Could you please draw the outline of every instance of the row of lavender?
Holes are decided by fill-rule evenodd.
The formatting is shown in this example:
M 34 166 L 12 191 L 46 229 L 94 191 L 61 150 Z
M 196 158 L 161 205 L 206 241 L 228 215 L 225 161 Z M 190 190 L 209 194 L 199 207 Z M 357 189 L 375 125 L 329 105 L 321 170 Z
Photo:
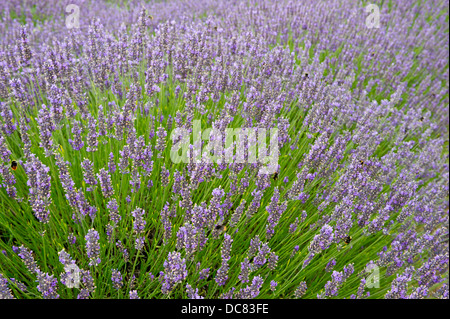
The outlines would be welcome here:
M 390 3 L 381 7 L 381 29 L 368 29 L 363 5 L 352 1 L 316 2 L 198 2 L 188 9 L 183 1 L 147 7 L 147 11 L 131 1 L 121 7 L 96 1 L 92 3 L 80 2 L 80 29 L 65 29 L 64 4 L 44 5 L 39 1 L 34 9 L 6 4 L 1 27 L 5 32 L 0 65 L 1 131 L 0 137 L 3 225 L 11 233 L 5 237 L 15 245 L 4 251 L 2 272 L 13 273 L 12 248 L 39 282 L 37 290 L 49 299 L 61 293 L 57 278 L 69 288 L 70 270 L 60 271 L 62 266 L 79 265 L 83 284 L 77 298 L 105 296 L 96 288 L 106 279 L 101 276 L 105 256 L 120 255 L 109 278 L 115 290 L 122 290 L 124 278 L 118 268 L 126 264 L 129 297 L 179 296 L 179 282 L 188 297 L 252 298 L 274 292 L 277 297 L 329 297 L 346 295 L 363 298 L 368 266 L 384 269 L 390 284 L 379 297 L 396 298 L 448 297 L 448 257 L 448 109 L 448 14 L 444 3 Z M 228 127 L 279 128 L 280 174 L 282 185 L 271 175 L 256 175 L 261 165 L 197 163 L 179 166 L 169 162 L 172 128 L 191 129 L 192 121 L 199 118 L 222 132 Z M 39 229 L 39 240 L 65 242 L 68 224 L 72 230 L 59 256 L 60 265 L 38 265 L 28 247 Z M 17 219 L 18 210 L 36 218 L 13 232 L 6 221 Z M 344 242 L 351 236 L 369 255 L 345 254 Z M 12 297 L 9 285 L 25 294 L 23 284 L 3 277 L 2 296 Z M 144 288 L 155 275 L 160 285 L 152 295 Z M 11 18 L 10 11 L 23 12 L 26 28 Z M 314 272 L 323 271 L 326 284 L 318 287 Z M 24 172 L 9 169 L 13 158 L 18 158 Z M 154 264 L 135 269 L 144 257 L 153 258 Z M 209 280 L 202 287 L 194 288 L 195 279 Z M 225 223 L 230 230 L 224 234 L 217 230 Z M 370 244 L 374 235 L 382 244 Z M 207 266 L 200 262 L 206 257 L 211 259 Z M 60 205 L 71 211 L 69 218 Z

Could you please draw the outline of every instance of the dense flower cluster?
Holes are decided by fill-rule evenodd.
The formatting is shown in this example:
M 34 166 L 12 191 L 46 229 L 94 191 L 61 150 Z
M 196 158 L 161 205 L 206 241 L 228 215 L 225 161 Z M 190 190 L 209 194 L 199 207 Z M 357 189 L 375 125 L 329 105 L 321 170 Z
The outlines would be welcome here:
M 375 1 L 379 8 L 379 26 L 370 26 L 364 4 L 347 0 L 325 1 L 255 0 L 245 1 L 117 1 L 72 0 L 81 9 L 77 28 L 67 24 L 64 1 L 0 0 L 0 241 L 0 298 L 98 298 L 116 296 L 128 298 L 379 298 L 448 298 L 449 140 L 448 1 Z

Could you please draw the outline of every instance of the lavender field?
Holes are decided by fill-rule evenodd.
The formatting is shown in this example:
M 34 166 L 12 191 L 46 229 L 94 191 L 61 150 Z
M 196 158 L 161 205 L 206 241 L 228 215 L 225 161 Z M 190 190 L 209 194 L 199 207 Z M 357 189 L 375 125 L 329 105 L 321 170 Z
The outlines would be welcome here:
M 171 0 L 163 1 L 121 0 L 0 0 L 0 299 L 344 299 L 449 299 L 449 0 L 304 1 L 286 0 Z

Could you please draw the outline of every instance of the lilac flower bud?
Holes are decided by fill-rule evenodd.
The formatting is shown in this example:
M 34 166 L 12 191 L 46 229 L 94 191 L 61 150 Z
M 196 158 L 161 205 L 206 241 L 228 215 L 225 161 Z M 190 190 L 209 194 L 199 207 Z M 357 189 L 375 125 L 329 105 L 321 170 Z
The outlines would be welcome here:
M 332 227 L 328 225 L 324 225 L 321 230 L 320 234 L 316 235 L 315 236 L 308 249 L 309 249 L 310 253 L 319 253 L 323 250 L 327 249 L 330 245 L 332 242 L 334 238 L 333 229 Z
M 146 146 L 145 144 L 145 140 L 143 136 L 139 136 L 139 137 L 135 142 L 134 140 L 134 145 L 136 152 L 133 157 L 137 166 L 143 168 L 144 170 L 144 176 L 149 176 L 153 169 L 153 161 L 151 160 L 153 153 L 152 155 L 151 145 Z
M 107 134 L 107 130 L 105 118 L 102 105 L 99 105 L 98 112 L 98 136 L 106 136 Z
M 109 171 L 112 175 L 116 170 L 116 165 L 114 161 L 114 155 L 112 151 L 109 155 L 108 168 Z
M 70 254 L 69 254 L 63 249 L 58 253 L 59 259 L 60 262 L 64 265 L 69 265 L 75 263 L 75 261 L 71 258 Z
M 44 223 L 48 223 L 50 211 L 48 209 L 51 203 L 51 188 L 50 183 L 49 168 L 41 163 L 37 157 L 33 153 L 30 159 L 25 167 L 25 170 L 28 176 L 28 180 L 27 184 L 30 188 L 29 202 L 35 214 L 39 221 Z
M 119 151 L 120 156 L 121 156 L 119 164 L 119 168 L 122 174 L 126 174 L 128 173 L 128 169 L 129 161 L 131 155 L 130 153 L 130 149 L 129 145 L 125 145 L 122 151 Z
M 230 235 L 226 234 L 224 234 L 224 239 L 221 252 L 222 256 L 222 260 L 227 263 L 230 259 L 231 258 L 230 254 L 231 252 L 231 248 L 233 240 Z
M 435 297 L 441 299 L 449 299 L 449 287 L 448 283 L 444 283 L 434 294 Z
M 225 193 L 223 189 L 219 187 L 220 188 L 215 188 L 212 192 L 212 198 L 210 204 L 210 213 L 212 217 L 212 220 L 215 220 L 218 214 L 222 217 L 222 210 L 220 206 L 220 202 Z
M 135 249 L 139 251 L 144 247 L 145 239 L 144 237 L 139 237 L 135 239 Z
M 166 203 L 163 209 L 160 214 L 161 216 L 162 223 L 164 228 L 164 243 L 166 244 L 168 243 L 170 238 L 171 238 L 172 232 L 172 225 L 170 219 L 169 205 L 170 204 Z
M 68 236 L 68 238 L 67 238 L 69 243 L 72 245 L 74 245 L 76 242 L 76 236 L 72 233 L 71 232 Z
M 163 127 L 161 126 L 160 126 L 157 131 L 156 134 L 158 138 L 157 139 L 157 140 L 155 148 L 159 152 L 157 157 L 159 158 L 163 158 L 162 153 L 164 152 L 166 145 L 165 139 L 167 135 L 167 133 Z
M 81 270 L 81 276 L 82 282 L 87 292 L 87 297 L 89 297 L 89 293 L 93 294 L 94 293 L 96 288 L 92 275 L 91 275 L 89 270 Z
M 40 272 L 39 268 L 36 263 L 32 254 L 32 251 L 22 245 L 19 248 L 20 252 L 18 255 L 22 260 L 28 270 L 33 273 L 37 273 L 39 270 Z
M 88 125 L 87 142 L 87 146 L 86 151 L 89 152 L 96 152 L 98 149 L 98 142 L 97 137 L 98 139 L 97 126 L 97 120 L 89 114 L 88 117 Z
M 187 271 L 186 266 L 185 259 L 182 259 L 180 253 L 176 252 L 170 252 L 164 264 L 164 270 L 162 279 L 163 281 L 161 290 L 163 294 L 168 294 L 173 288 L 177 284 L 184 280 L 187 276 Z
M 110 174 L 103 168 L 102 168 L 97 175 L 98 180 L 99 179 L 102 192 L 105 198 L 112 197 L 114 194 L 114 190 L 113 188 Z
M 307 286 L 305 281 L 302 281 L 296 289 L 294 295 L 297 299 L 302 298 L 302 296 L 306 293 L 307 287 Z
M 132 193 L 136 193 L 139 191 L 141 183 L 140 176 L 139 172 L 138 174 L 138 170 L 137 166 L 133 165 L 133 166 L 130 183 L 131 187 L 132 187 L 131 190 Z
M 73 121 L 73 125 L 72 129 L 73 139 L 69 139 L 69 143 L 71 144 L 73 149 L 77 151 L 81 150 L 83 148 L 84 144 L 81 137 L 82 137 L 82 129 L 80 128 L 80 124 L 77 120 Z
M 0 299 L 15 299 L 10 288 L 8 287 L 8 283 L 9 284 L 7 279 L 3 277 L 3 276 L 0 272 Z
M 204 268 L 206 269 L 202 269 L 199 273 L 199 280 L 205 279 L 209 277 L 210 268 Z
M 428 288 L 425 286 L 420 286 L 416 288 L 415 288 L 413 292 L 408 296 L 408 299 L 425 299 L 428 295 Z
M 144 229 L 146 224 L 146 222 L 144 219 L 145 210 L 142 209 L 138 207 L 136 207 L 136 209 L 130 214 L 134 217 L 134 221 L 133 228 L 134 230 L 137 235 L 140 235 L 144 233 Z
M 51 117 L 50 109 L 43 105 L 42 106 L 38 113 L 38 119 L 37 119 L 40 135 L 41 143 L 40 141 L 40 146 L 44 149 L 46 156 L 50 156 L 54 147 L 53 142 L 52 136 L 52 132 L 56 130 L 56 127 Z
M 342 272 L 333 271 L 332 276 L 331 274 L 332 280 L 327 282 L 325 286 L 325 288 L 324 295 L 329 297 L 333 296 L 337 296 L 339 288 L 339 287 L 343 282 L 345 280 Z
M 220 299 L 233 299 L 233 294 L 236 288 L 234 287 L 232 287 L 229 292 L 223 293 L 220 297 Z
M 258 211 L 263 194 L 263 192 L 255 189 L 251 194 L 253 197 L 253 199 L 249 207 L 248 208 L 246 213 L 247 219 L 249 219 Z
M 38 291 L 41 292 L 44 299 L 57 299 L 59 298 L 59 294 L 57 292 L 58 280 L 52 275 L 47 274 L 49 273 L 43 273 L 39 270 L 37 273 L 37 282 L 39 283 L 37 287 Z
M 25 25 L 20 30 L 19 48 L 20 58 L 20 64 L 25 67 L 29 65 L 32 58 L 32 55 L 30 47 L 28 42 L 28 38 Z
M 130 290 L 129 294 L 129 298 L 132 299 L 141 299 L 138 295 L 137 291 L 135 290 Z
M 279 192 L 278 187 L 275 187 L 274 194 L 269 205 L 266 209 L 269 213 L 268 219 L 268 223 L 266 226 L 266 237 L 268 241 L 272 236 L 273 236 L 275 227 L 278 223 L 282 215 L 286 209 L 287 207 L 287 203 L 279 204 L 278 205 L 279 196 Z
M 198 288 L 197 288 L 194 290 L 191 285 L 187 284 L 186 285 L 186 289 L 187 297 L 190 299 L 204 299 L 204 297 L 200 296 L 198 293 Z
M 17 288 L 18 289 L 23 292 L 27 292 L 28 290 L 26 286 L 22 282 L 17 280 L 14 278 L 10 278 L 11 282 L 15 284 Z
M 242 283 L 246 283 L 249 282 L 249 276 L 252 269 L 248 258 L 245 258 L 243 262 L 241 264 L 241 272 L 238 278 Z
M 359 289 L 358 287 L 357 295 L 355 296 L 357 299 L 361 299 L 363 297 L 364 291 L 366 284 L 366 279 L 364 278 L 362 278 L 360 284 Z
M 3 186 L 4 188 L 5 186 L 7 195 L 12 198 L 15 198 L 17 193 L 16 188 L 13 186 L 16 182 L 16 180 L 9 167 L 9 166 L 1 164 L 0 169 L 0 176 L 3 180 Z M 1 188 L 1 183 L 0 186 Z
M 259 235 L 257 235 L 252 239 L 250 241 L 250 245 L 248 253 L 248 258 L 252 258 L 258 250 L 260 246 L 262 243 L 259 237 Z
M 100 252 L 100 247 L 99 240 L 100 238 L 98 233 L 94 228 L 90 229 L 85 237 L 86 243 L 86 248 L 87 254 L 90 260 L 89 265 L 92 266 L 97 266 L 101 261 L 100 256 L 99 258 Z
M 118 290 L 122 288 L 123 284 L 123 278 L 121 272 L 116 269 L 111 269 L 112 272 L 111 279 L 114 289 Z
M 332 261 L 331 259 L 326 266 L 325 271 L 327 272 L 331 272 L 331 271 L 334 267 L 336 265 L 336 261 L 333 257 Z
M 85 182 L 87 187 L 85 191 L 93 191 L 93 186 L 97 185 L 97 181 L 95 178 L 93 171 L 93 163 L 89 160 L 85 158 L 81 164 L 81 166 L 83 169 L 84 182 Z
M 169 183 L 170 170 L 169 172 L 169 170 L 165 168 L 165 164 L 161 169 L 161 183 L 162 187 L 166 187 Z
M 276 269 L 278 260 L 278 256 L 273 252 L 270 252 L 268 258 L 268 268 L 273 271 L 274 270 Z
M 344 266 L 343 273 L 343 278 L 344 282 L 352 273 L 353 275 L 354 269 L 354 268 L 353 264 L 348 264 L 350 265 Z
M 9 162 L 10 160 L 11 151 L 9 150 L 4 137 L 3 137 L 0 132 L 0 159 L 4 162 Z
M 110 219 L 114 224 L 118 224 L 121 219 L 121 217 L 118 211 L 118 204 L 116 199 L 114 198 L 108 202 L 106 206 L 110 213 L 109 212 Z
M 81 288 L 80 291 L 81 292 L 77 295 L 77 299 L 89 299 L 90 294 L 89 290 L 85 288 Z
M 270 251 L 270 249 L 267 243 L 263 243 L 258 249 L 258 252 L 254 259 L 253 265 L 254 263 L 255 268 L 259 268 L 263 266 L 266 262 L 267 261 L 266 257 L 267 255 Z
M 258 296 L 263 283 L 263 280 L 261 276 L 257 276 L 253 278 L 251 285 L 241 289 L 236 295 L 237 300 L 238 299 L 253 299 L 257 297 Z
M 299 221 L 298 217 L 296 218 L 294 223 L 290 224 L 289 229 L 289 233 L 293 234 L 296 230 L 298 226 L 299 222 Z
M 272 280 L 270 283 L 270 288 L 272 292 L 276 292 L 275 291 L 278 284 L 276 281 Z

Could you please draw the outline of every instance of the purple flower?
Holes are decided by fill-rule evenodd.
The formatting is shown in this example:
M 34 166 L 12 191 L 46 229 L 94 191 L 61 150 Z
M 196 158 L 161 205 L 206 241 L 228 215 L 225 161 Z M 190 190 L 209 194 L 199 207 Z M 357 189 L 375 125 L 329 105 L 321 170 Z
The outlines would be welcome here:
M 296 289 L 294 293 L 294 296 L 297 298 L 302 298 L 302 296 L 306 293 L 307 287 L 306 282 L 304 281 L 302 281 Z
M 100 238 L 98 233 L 94 228 L 90 229 L 85 237 L 86 243 L 86 250 L 90 261 L 89 264 L 91 266 L 96 266 L 101 263 L 100 254 L 100 247 L 99 240 Z
M 209 277 L 210 268 L 204 268 L 206 269 L 202 269 L 199 273 L 199 280 L 205 279 Z
M 37 119 L 40 135 L 40 145 L 44 150 L 46 156 L 51 156 L 54 147 L 53 143 L 52 132 L 56 130 L 56 127 L 52 119 L 50 109 L 46 105 L 42 104 L 41 108 L 38 113 L 38 119 Z
M 263 280 L 261 276 L 257 276 L 253 278 L 252 283 L 248 286 L 242 289 L 236 293 L 236 298 L 239 299 L 253 299 L 257 297 L 258 296 L 263 283 Z
M 93 186 L 97 185 L 97 181 L 95 178 L 93 171 L 93 163 L 89 160 L 85 158 L 81 164 L 81 166 L 83 169 L 84 182 L 85 182 L 87 187 L 86 190 L 87 192 L 93 191 Z
M 0 272 L 0 299 L 14 299 L 14 297 L 11 290 L 8 286 L 9 284 L 7 279 L 3 277 L 3 276 Z
M 331 272 L 331 271 L 334 267 L 336 265 L 336 261 L 333 257 L 332 261 L 331 259 L 326 266 L 325 271 L 327 272 Z
M 132 299 L 140 299 L 136 290 L 130 290 L 129 294 L 129 298 Z
M 77 238 L 74 234 L 70 233 L 68 237 L 67 238 L 67 239 L 71 245 L 75 245 L 76 240 L 77 242 Z
M 251 263 L 250 263 L 248 258 L 244 258 L 244 260 L 245 261 L 241 262 L 241 272 L 238 277 L 238 278 L 242 283 L 246 283 L 249 282 L 249 276 L 252 270 L 252 268 Z
M 78 151 L 82 149 L 84 145 L 84 143 L 82 140 L 82 130 L 78 121 L 73 121 L 73 125 L 72 129 L 73 139 L 70 139 L 68 140 L 74 150 Z
M 101 188 L 103 194 L 105 198 L 112 197 L 114 194 L 114 190 L 112 184 L 111 177 L 107 170 L 106 171 L 103 167 L 97 175 L 98 180 L 99 178 Z
M 90 115 L 89 113 L 88 118 L 88 127 L 87 142 L 87 146 L 86 151 L 89 152 L 96 152 L 98 149 L 98 142 L 97 137 L 98 139 L 97 126 L 97 120 Z
M 167 133 L 164 128 L 165 127 L 159 126 L 157 132 L 156 131 L 157 139 L 157 140 L 155 148 L 159 152 L 157 157 L 159 158 L 163 158 L 162 153 L 164 152 L 166 145 L 165 139 L 167 135 Z
M 112 151 L 109 155 L 108 168 L 109 171 L 112 175 L 116 170 L 116 165 L 114 159 L 114 155 Z
M 49 273 L 43 273 L 39 270 L 37 273 L 37 280 L 35 280 L 39 283 L 37 287 L 38 291 L 41 292 L 44 299 L 57 299 L 59 298 L 59 294 L 57 292 L 58 280 L 52 275 L 47 274 Z
M 39 272 L 40 270 L 35 261 L 31 250 L 22 245 L 19 247 L 19 251 L 20 251 L 18 255 L 22 260 L 26 267 L 30 272 L 35 273 Z
M 181 282 L 187 277 L 186 260 L 181 258 L 181 254 L 177 252 L 170 252 L 167 258 L 164 263 L 164 270 L 162 278 L 163 281 L 161 290 L 163 294 L 168 294 L 173 288 L 176 284 Z
M 44 223 L 48 223 L 50 214 L 49 207 L 51 203 L 51 189 L 49 172 L 50 170 L 47 166 L 43 165 L 37 157 L 33 154 L 27 163 L 26 162 L 25 170 L 28 176 L 27 184 L 29 187 L 29 202 L 39 221 Z
M 131 214 L 134 218 L 133 228 L 136 234 L 139 235 L 143 234 L 146 223 L 145 219 L 144 221 L 145 210 L 142 209 L 138 207 L 136 207 L 136 208 Z
M 112 272 L 111 279 L 114 289 L 119 290 L 123 285 L 123 278 L 121 273 L 117 269 L 113 269 L 111 270 Z
M 333 241 L 334 238 L 333 229 L 332 227 L 328 225 L 324 225 L 318 235 L 315 235 L 313 240 L 310 244 L 309 249 L 310 253 L 316 254 L 328 248 Z
M 200 296 L 198 293 L 198 288 L 197 288 L 194 290 L 190 284 L 186 284 L 186 289 L 187 297 L 190 299 L 204 299 L 204 297 Z
M 270 288 L 272 292 L 276 292 L 275 291 L 278 284 L 276 281 L 272 280 L 270 283 Z

